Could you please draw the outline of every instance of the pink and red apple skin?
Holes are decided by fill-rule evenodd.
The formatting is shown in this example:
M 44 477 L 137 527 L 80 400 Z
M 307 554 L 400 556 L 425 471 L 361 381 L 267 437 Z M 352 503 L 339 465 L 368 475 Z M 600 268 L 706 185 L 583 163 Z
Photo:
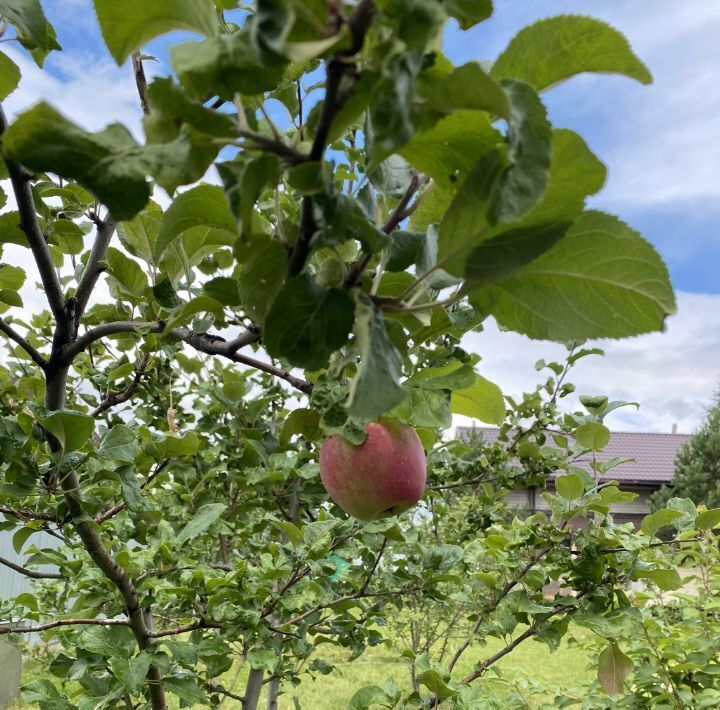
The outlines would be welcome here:
M 421 498 L 425 490 L 427 462 L 422 444 L 414 429 L 395 421 L 381 420 L 367 424 L 365 441 L 357 447 L 338 435 L 327 438 L 323 443 L 320 452 L 320 471 L 322 481 L 332 500 L 345 512 L 360 520 L 370 520 L 401 513 L 416 504 Z

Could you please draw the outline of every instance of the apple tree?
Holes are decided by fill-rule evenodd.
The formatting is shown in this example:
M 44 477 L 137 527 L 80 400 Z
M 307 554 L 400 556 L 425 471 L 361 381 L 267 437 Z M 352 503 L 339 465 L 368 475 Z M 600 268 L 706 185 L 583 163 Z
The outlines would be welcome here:
M 44 100 L 10 119 L 0 111 L 4 213 L 0 217 L 0 325 L 6 356 L 0 370 L 1 526 L 26 561 L 11 571 L 39 580 L 34 592 L 2 601 L 3 632 L 15 640 L 32 631 L 55 641 L 44 676 L 27 683 L 23 698 L 44 708 L 167 707 L 171 695 L 184 704 L 212 705 L 231 697 L 253 710 L 266 686 L 270 706 L 302 676 L 331 670 L 320 654 L 323 643 L 346 647 L 354 657 L 385 640 L 382 630 L 392 609 L 453 598 L 468 637 L 451 658 L 415 658 L 415 689 L 359 688 L 352 707 L 445 701 L 476 708 L 491 657 L 459 676 L 455 663 L 484 633 L 505 636 L 523 627 L 502 654 L 535 636 L 555 646 L 573 614 L 601 615 L 621 605 L 638 556 L 616 559 L 614 549 L 644 550 L 649 538 L 613 524 L 609 506 L 627 497 L 598 470 L 594 479 L 573 464 L 574 457 L 603 448 L 609 433 L 601 421 L 614 405 L 602 397 L 586 398 L 581 413 L 562 415 L 566 370 L 587 353 L 576 343 L 597 337 L 620 338 L 660 329 L 675 305 L 666 267 L 652 246 L 620 218 L 584 207 L 605 182 L 605 167 L 576 132 L 550 124 L 541 94 L 582 72 L 611 72 L 648 84 L 652 77 L 621 34 L 595 18 L 564 15 L 522 29 L 497 58 L 454 66 L 442 52 L 440 39 L 448 21 L 468 30 L 493 14 L 490 0 L 336 1 L 258 0 L 250 6 L 231 0 L 93 0 L 109 55 L 135 78 L 144 130 L 142 141 L 119 122 L 91 134 Z M 334 506 L 321 482 L 318 454 L 323 439 L 341 436 L 346 447 L 363 447 L 368 424 L 380 420 L 414 429 L 429 461 L 427 494 L 417 510 L 361 523 Z M 547 381 L 521 401 L 512 401 L 482 375 L 480 356 L 463 348 L 463 336 L 489 319 L 532 338 L 573 342 L 566 363 L 552 363 Z M 41 66 L 60 51 L 64 28 L 50 25 L 38 0 L 0 0 L 0 32 Z M 510 521 L 492 513 L 505 491 L 559 471 L 564 472 L 548 514 Z M 485 451 L 442 439 L 454 412 L 503 427 L 501 440 Z M 190 31 L 169 48 L 170 64 L 148 77 L 153 39 L 177 30 Z M 12 56 L 0 52 L 0 100 L 10 95 L 22 79 Z M 444 525 L 458 489 L 473 491 L 463 526 Z M 47 309 L 25 308 L 20 292 L 27 280 L 39 284 Z M 239 658 L 245 666 L 244 691 L 229 688 L 225 675 Z M 541 592 L 549 580 L 562 580 L 564 591 L 548 602 Z M 38 530 L 56 537 L 57 546 L 34 546 Z

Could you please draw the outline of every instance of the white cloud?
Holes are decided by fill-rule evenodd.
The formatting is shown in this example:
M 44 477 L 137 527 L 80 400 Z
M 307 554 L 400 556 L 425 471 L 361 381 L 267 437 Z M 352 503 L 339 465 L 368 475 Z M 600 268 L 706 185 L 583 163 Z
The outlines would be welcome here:
M 720 306 L 720 296 L 682 293 L 678 294 L 678 314 L 668 320 L 667 331 L 619 341 L 599 341 L 593 344 L 606 350 L 605 357 L 589 357 L 580 361 L 568 379 L 577 386 L 577 394 L 607 395 L 611 400 L 635 401 L 641 405 L 638 411 L 633 408 L 619 410 L 607 417 L 609 426 L 616 430 L 670 432 L 674 423 L 680 432 L 690 433 L 700 424 L 718 383 L 720 372 L 716 353 L 720 351 L 720 324 L 716 316 Z M 534 371 L 534 363 L 540 359 L 562 361 L 566 351 L 562 346 L 548 342 L 534 341 L 517 334 L 499 332 L 494 322 L 488 322 L 485 332 L 468 334 L 463 343 L 465 348 L 482 356 L 479 372 L 497 383 L 506 394 L 516 396 L 533 389 L 545 376 Z M 569 409 L 577 404 L 577 398 L 570 398 Z M 470 423 L 469 419 L 457 417 L 457 423 Z
M 6 53 L 20 66 L 22 77 L 19 88 L 9 96 L 3 105 L 10 120 L 42 99 L 48 101 L 67 117 L 86 129 L 96 131 L 113 122 L 120 122 L 126 125 L 137 138 L 141 138 L 141 111 L 132 72 L 127 66 L 119 67 L 106 55 L 99 57 L 93 53 L 73 50 L 56 53 L 53 57 L 53 73 L 39 69 L 27 55 L 11 48 L 5 48 Z

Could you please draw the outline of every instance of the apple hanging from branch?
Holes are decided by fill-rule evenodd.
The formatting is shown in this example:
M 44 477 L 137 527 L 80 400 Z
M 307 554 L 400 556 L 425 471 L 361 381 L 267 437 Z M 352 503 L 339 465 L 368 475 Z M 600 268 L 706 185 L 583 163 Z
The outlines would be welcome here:
M 370 520 L 403 512 L 417 503 L 425 490 L 427 462 L 422 444 L 414 429 L 397 421 L 384 418 L 366 425 L 366 440 L 361 445 L 353 445 L 339 435 L 329 437 L 323 442 L 320 452 L 320 469 L 322 482 L 334 502 L 347 513 L 361 520 Z

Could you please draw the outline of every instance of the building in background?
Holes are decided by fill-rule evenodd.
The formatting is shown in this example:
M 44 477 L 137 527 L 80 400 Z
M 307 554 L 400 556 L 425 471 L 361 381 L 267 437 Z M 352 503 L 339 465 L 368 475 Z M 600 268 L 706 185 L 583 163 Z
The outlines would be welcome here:
M 650 512 L 649 500 L 651 495 L 663 485 L 669 483 L 674 475 L 675 459 L 679 449 L 691 436 L 683 434 L 613 432 L 611 439 L 605 450 L 597 454 L 596 459 L 602 461 L 616 459 L 632 459 L 614 468 L 604 476 L 604 480 L 617 480 L 622 490 L 637 493 L 637 497 L 632 502 L 613 505 L 612 511 L 616 522 L 632 522 L 638 527 L 643 517 Z M 549 512 L 549 507 L 536 486 L 512 490 L 508 495 L 508 503 L 511 508 L 526 510 L 531 514 L 537 511 Z M 498 428 L 459 428 L 456 433 L 459 439 L 469 439 L 472 432 L 491 445 L 496 441 L 499 433 Z M 591 472 L 589 460 L 577 460 L 575 464 Z M 553 477 L 547 482 L 547 490 L 554 493 Z M 553 445 L 552 439 L 548 437 L 548 445 Z

